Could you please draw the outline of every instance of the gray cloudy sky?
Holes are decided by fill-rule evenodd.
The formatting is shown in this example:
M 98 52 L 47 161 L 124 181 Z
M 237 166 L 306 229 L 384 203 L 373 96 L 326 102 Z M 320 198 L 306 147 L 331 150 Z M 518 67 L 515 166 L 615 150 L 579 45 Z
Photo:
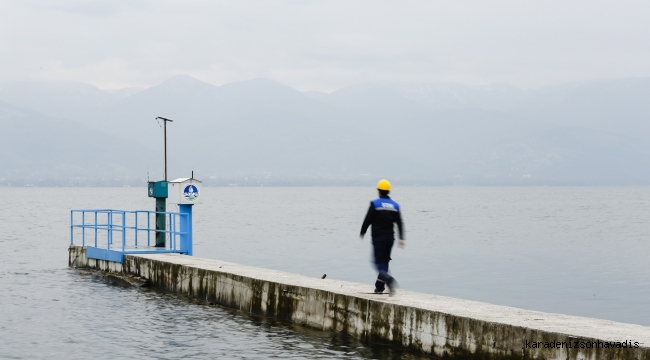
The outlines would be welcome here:
M 19 80 L 66 80 L 90 83 L 102 88 L 118 88 L 132 86 L 151 86 L 178 74 L 188 74 L 216 85 L 261 77 L 276 80 L 302 90 L 328 91 L 363 82 L 459 82 L 468 84 L 505 83 L 527 88 L 556 83 L 608 78 L 650 76 L 650 1 L 550 1 L 495 0 L 453 1 L 202 1 L 127 0 L 93 1 L 53 0 L 43 1 L 0 1 L 0 82 Z

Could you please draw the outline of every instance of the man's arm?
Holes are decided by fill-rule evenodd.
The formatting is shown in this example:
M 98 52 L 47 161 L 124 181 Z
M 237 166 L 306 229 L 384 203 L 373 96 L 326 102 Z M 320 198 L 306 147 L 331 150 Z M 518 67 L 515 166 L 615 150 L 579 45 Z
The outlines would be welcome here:
M 371 225 L 376 211 L 372 203 L 372 201 L 368 210 L 362 225 L 360 236 L 363 237 L 367 231 L 368 227 Z
M 401 217 L 401 213 L 399 210 L 397 213 L 396 222 L 398 227 L 399 239 L 398 245 L 400 248 L 404 248 L 405 246 L 403 225 Z
M 405 240 L 404 233 L 403 225 L 401 217 L 401 212 L 399 211 L 398 210 L 396 220 L 395 222 L 397 223 L 399 236 L 399 240 Z

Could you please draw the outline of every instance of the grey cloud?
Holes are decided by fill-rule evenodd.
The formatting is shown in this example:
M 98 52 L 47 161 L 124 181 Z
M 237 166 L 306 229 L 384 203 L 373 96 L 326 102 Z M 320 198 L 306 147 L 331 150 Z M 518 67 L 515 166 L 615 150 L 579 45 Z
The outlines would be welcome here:
M 461 2 L 410 1 L 397 3 L 366 1 L 353 2 L 341 1 L 193 1 L 101 2 L 9 3 L 0 16 L 0 59 L 4 65 L 0 72 L 0 81 L 31 80 L 67 80 L 91 83 L 101 88 L 154 85 L 176 74 L 189 74 L 215 85 L 265 76 L 303 90 L 329 91 L 364 82 L 459 82 L 473 85 L 499 82 L 529 88 L 550 84 L 596 79 L 650 76 L 650 48 L 645 45 L 650 29 L 645 25 L 650 3 L 643 1 L 536 2 L 504 1 L 476 1 Z
M 53 6 L 52 9 L 74 14 L 78 14 L 93 17 L 97 17 L 101 18 L 114 16 L 128 9 L 143 9 L 145 5 L 145 1 L 133 0 L 98 0 L 96 1 L 75 1 Z

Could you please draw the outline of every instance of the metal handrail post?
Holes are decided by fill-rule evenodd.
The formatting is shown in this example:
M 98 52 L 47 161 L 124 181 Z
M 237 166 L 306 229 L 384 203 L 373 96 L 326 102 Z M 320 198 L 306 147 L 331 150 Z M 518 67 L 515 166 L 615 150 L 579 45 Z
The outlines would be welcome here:
M 95 235 L 94 240 L 94 246 L 97 247 L 97 243 L 98 241 L 97 236 L 98 238 L 98 230 L 97 225 L 98 214 L 96 210 L 94 213 L 95 226 L 94 231 Z
M 151 213 L 149 212 L 147 212 L 147 247 L 150 247 L 150 240 L 151 230 L 150 223 Z
M 112 242 L 112 212 L 108 212 L 107 215 L 108 232 L 108 236 L 107 249 L 110 250 L 110 246 Z
M 72 245 L 74 244 L 73 237 L 73 228 L 74 230 L 73 223 L 73 216 L 74 212 L 75 211 L 71 210 L 70 215 L 70 244 Z
M 137 249 L 138 245 L 138 211 L 136 211 L 135 214 L 135 246 Z
M 170 226 L 169 225 L 170 231 L 169 235 L 170 241 L 170 250 L 174 250 L 175 248 L 175 221 L 173 213 L 168 215 L 169 218 Z
M 125 249 L 126 241 L 126 213 L 124 210 L 122 213 L 122 251 L 126 250 Z
M 180 233 L 180 251 L 186 254 L 191 256 L 193 255 L 192 222 L 192 205 L 181 204 L 179 206 L 179 210 L 181 218 L 180 222 L 181 226 Z
M 82 211 L 82 221 L 81 225 L 82 233 L 82 246 L 85 246 L 85 211 Z

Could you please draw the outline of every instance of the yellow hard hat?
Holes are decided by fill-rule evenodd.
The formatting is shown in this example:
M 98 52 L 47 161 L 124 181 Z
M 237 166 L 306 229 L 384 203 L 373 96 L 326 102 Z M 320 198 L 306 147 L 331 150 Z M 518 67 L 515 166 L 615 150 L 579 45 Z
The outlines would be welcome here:
M 383 179 L 378 182 L 377 187 L 378 190 L 383 190 L 387 191 L 391 190 L 391 186 L 390 182 L 385 179 Z

